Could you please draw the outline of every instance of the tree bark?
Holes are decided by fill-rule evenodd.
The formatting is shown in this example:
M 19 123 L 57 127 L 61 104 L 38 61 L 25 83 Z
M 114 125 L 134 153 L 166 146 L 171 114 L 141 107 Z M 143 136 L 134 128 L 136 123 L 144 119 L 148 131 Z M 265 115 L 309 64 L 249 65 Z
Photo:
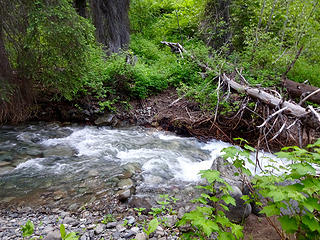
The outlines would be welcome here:
M 319 88 L 301 83 L 299 83 L 286 79 L 283 82 L 284 87 L 286 88 L 290 96 L 296 98 L 306 97 L 308 95 L 318 90 Z M 309 97 L 307 100 L 315 103 L 320 104 L 320 92 Z
M 74 6 L 79 15 L 85 18 L 87 17 L 86 8 L 86 0 L 74 0 Z
M 4 43 L 3 38 L 2 19 L 0 19 L 0 77 L 1 85 L 4 86 L 4 81 L 6 81 L 12 78 L 12 72 L 6 52 Z
M 93 15 L 93 21 L 96 28 L 96 36 L 98 41 L 107 47 L 109 53 L 117 52 L 121 49 L 126 48 L 129 43 L 130 39 L 129 28 L 129 8 L 130 0 L 91 0 L 91 7 Z
M 228 43 L 232 37 L 230 22 L 230 10 L 231 0 L 210 0 L 206 5 L 206 19 L 204 25 L 205 31 L 210 29 L 210 37 L 206 40 L 208 45 L 218 49 Z

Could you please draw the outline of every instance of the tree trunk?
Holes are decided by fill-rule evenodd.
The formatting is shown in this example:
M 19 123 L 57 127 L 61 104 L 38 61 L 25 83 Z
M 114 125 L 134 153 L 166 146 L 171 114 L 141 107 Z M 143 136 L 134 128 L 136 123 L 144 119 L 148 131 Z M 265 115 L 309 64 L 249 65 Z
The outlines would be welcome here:
M 87 17 L 86 8 L 86 0 L 74 0 L 74 6 L 79 15 L 85 18 Z
M 126 48 L 128 44 L 130 39 L 129 28 L 129 18 L 128 14 L 130 1 L 128 0 L 91 0 L 91 7 L 93 15 L 93 21 L 96 28 L 96 32 L 97 40 L 104 45 L 105 45 L 110 53 L 114 52 L 118 52 L 121 48 Z
M 2 21 L 0 18 L 0 76 L 1 86 L 4 86 L 4 82 L 10 80 L 8 79 L 12 78 L 12 73 L 8 58 L 6 53 L 3 38 Z
M 30 81 L 24 79 L 20 79 L 13 73 L 13 69 L 11 68 L 5 46 L 4 34 L 3 23 L 4 19 L 0 17 L 0 124 L 6 122 L 17 122 L 25 120 L 28 116 L 30 112 L 29 107 L 32 101 L 32 92 L 31 85 Z
M 232 36 L 231 28 L 230 23 L 230 10 L 231 0 L 210 0 L 206 5 L 206 19 L 204 24 L 205 32 L 209 30 L 210 36 L 208 36 L 206 40 L 208 46 L 213 46 L 216 50 L 223 46 L 231 40 Z

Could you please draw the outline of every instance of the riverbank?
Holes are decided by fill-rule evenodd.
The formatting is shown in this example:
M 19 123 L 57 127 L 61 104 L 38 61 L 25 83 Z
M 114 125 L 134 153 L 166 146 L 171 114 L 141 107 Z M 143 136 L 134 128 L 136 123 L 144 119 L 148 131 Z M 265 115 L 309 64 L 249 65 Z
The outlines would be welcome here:
M 235 113 L 229 114 L 218 112 L 216 117 L 214 112 L 202 109 L 200 104 L 178 94 L 175 88 L 170 88 L 160 93 L 149 97 L 143 100 L 135 100 L 125 103 L 117 104 L 113 106 L 114 112 L 108 112 L 100 111 L 98 100 L 86 97 L 76 102 L 58 101 L 49 101 L 50 97 L 45 96 L 39 97 L 39 101 L 37 105 L 37 114 L 30 120 L 37 121 L 57 121 L 67 125 L 71 123 L 79 123 L 91 125 L 119 127 L 128 126 L 141 126 L 155 128 L 159 130 L 171 131 L 181 136 L 191 137 L 195 137 L 202 141 L 207 141 L 213 139 L 217 139 L 237 145 L 239 143 L 234 138 L 243 138 L 247 140 L 251 146 L 269 151 L 279 151 L 282 147 L 295 145 L 299 145 L 298 132 L 300 131 L 294 127 L 290 129 L 289 133 L 280 134 L 276 139 L 269 141 L 264 136 L 269 133 L 262 133 L 257 126 L 262 124 L 262 120 L 254 116 L 249 110 L 239 116 Z M 320 132 L 314 132 L 311 128 L 311 132 L 305 132 L 301 141 L 304 146 L 310 142 L 314 142 Z M 236 102 L 240 99 L 234 99 Z M 234 97 L 239 98 L 236 94 Z M 266 110 L 261 109 L 262 112 Z

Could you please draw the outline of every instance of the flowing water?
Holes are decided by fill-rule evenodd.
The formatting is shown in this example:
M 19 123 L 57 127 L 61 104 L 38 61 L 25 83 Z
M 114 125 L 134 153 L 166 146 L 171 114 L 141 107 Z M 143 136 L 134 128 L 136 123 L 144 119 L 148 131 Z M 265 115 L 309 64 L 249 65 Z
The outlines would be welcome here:
M 140 188 L 147 189 L 163 188 L 175 186 L 185 186 L 197 182 L 200 178 L 198 174 L 200 170 L 209 169 L 216 157 L 220 155 L 222 149 L 231 145 L 223 142 L 214 140 L 208 143 L 203 143 L 193 138 L 184 138 L 176 136 L 170 133 L 137 127 L 118 129 L 112 129 L 105 127 L 83 126 L 72 126 L 62 127 L 56 124 L 47 124 L 39 123 L 33 125 L 13 127 L 8 126 L 0 128 L 0 202 L 7 202 L 18 197 L 34 195 L 39 196 L 35 193 L 46 193 L 50 197 L 58 199 L 68 197 L 72 199 L 78 198 L 82 200 L 84 195 L 105 191 L 113 191 L 116 181 L 130 165 L 137 167 L 141 173 Z M 50 193 L 55 193 L 56 195 L 51 196 Z

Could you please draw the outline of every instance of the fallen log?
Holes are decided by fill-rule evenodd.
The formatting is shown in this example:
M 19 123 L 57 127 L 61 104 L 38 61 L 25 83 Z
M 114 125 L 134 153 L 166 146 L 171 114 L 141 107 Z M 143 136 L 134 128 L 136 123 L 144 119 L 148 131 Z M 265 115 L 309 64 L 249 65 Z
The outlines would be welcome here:
M 310 128 L 314 129 L 318 129 L 320 126 L 320 118 L 318 113 L 314 109 L 309 107 L 305 108 L 295 103 L 284 101 L 262 90 L 248 86 L 239 84 L 225 75 L 224 73 L 222 78 L 224 82 L 228 84 L 231 88 L 241 93 L 245 93 L 251 97 L 258 99 L 264 103 L 273 107 L 281 107 L 283 112 L 287 114 L 287 115 L 291 115 L 301 120 L 304 124 Z
M 229 78 L 224 74 L 223 76 L 223 80 L 228 84 L 229 84 L 231 88 L 239 92 L 243 92 L 249 95 L 250 96 L 258 99 L 265 103 L 274 107 L 279 106 L 286 107 L 286 112 L 296 117 L 300 118 L 308 114 L 308 111 L 304 108 L 300 106 L 297 104 L 286 101 L 284 101 L 262 90 L 248 86 L 244 86 L 234 81 Z
M 303 98 L 308 96 L 309 95 L 311 96 L 304 101 L 310 101 L 315 103 L 320 104 L 320 89 L 316 87 L 301 83 L 299 83 L 286 79 L 282 81 L 285 88 L 286 88 L 290 96 L 296 98 Z M 318 91 L 316 94 L 310 95 L 315 92 Z

